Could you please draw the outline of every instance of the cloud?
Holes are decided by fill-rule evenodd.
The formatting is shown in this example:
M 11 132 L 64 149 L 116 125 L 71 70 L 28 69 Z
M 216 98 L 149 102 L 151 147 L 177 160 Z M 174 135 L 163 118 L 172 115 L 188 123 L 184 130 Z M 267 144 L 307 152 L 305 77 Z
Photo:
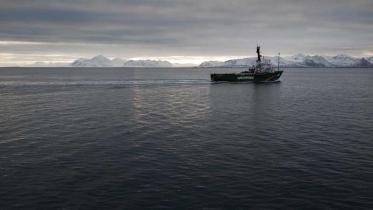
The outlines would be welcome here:
M 156 56 L 240 56 L 254 53 L 252 49 L 258 42 L 264 45 L 264 52 L 274 54 L 279 51 L 286 53 L 306 52 L 323 54 L 334 53 L 343 48 L 353 49 L 348 53 L 357 54 L 373 50 L 371 42 L 373 35 L 373 5 L 371 0 L 316 0 L 312 1 L 300 0 L 156 0 L 67 0 L 63 1 L 49 0 L 17 0 L 2 0 L 0 7 L 0 41 L 8 41 L 43 43 L 38 45 L 25 45 L 3 44 L 0 53 L 28 54 L 33 53 L 44 53 L 88 56 L 98 54 L 139 57 Z

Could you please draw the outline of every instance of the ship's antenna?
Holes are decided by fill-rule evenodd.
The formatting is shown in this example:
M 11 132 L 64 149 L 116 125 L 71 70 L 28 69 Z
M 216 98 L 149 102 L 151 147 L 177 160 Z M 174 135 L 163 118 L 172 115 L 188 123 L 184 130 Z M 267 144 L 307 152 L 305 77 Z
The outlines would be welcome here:
M 279 68 L 280 58 L 280 53 L 278 53 L 278 70 L 279 72 Z

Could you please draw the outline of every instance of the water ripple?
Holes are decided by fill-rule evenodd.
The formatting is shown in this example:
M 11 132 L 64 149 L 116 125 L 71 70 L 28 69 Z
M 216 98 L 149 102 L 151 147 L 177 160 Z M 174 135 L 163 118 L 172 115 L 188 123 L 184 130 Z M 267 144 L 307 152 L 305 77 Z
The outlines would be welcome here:
M 333 68 L 324 74 L 312 69 L 290 71 L 283 75 L 282 82 L 268 85 L 242 84 L 210 84 L 208 70 L 186 69 L 182 71 L 169 69 L 120 71 L 116 70 L 74 70 L 59 71 L 51 69 L 26 71 L 21 69 L 12 71 L 0 70 L 1 101 L 0 114 L 0 203 L 2 209 L 136 209 L 140 208 L 175 209 L 366 209 L 372 208 L 373 146 L 371 139 L 373 123 L 372 114 L 373 98 L 372 73 L 367 71 L 351 74 L 360 70 L 342 70 L 335 76 Z

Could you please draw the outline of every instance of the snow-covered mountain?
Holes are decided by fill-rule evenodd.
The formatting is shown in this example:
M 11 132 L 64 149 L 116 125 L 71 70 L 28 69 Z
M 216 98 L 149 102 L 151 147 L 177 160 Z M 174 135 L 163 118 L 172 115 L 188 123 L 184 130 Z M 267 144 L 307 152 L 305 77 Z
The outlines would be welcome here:
M 113 67 L 123 67 L 126 62 L 127 61 L 119 58 L 115 58 L 111 60 L 112 66 Z
M 112 67 L 113 64 L 111 60 L 101 55 L 99 55 L 89 59 L 81 58 L 75 61 L 71 64 L 71 66 L 78 67 Z
M 294 63 L 296 63 L 303 62 L 303 61 L 307 55 L 306 55 L 302 53 L 297 53 L 299 54 L 296 54 L 292 56 L 286 57 L 287 59 L 288 60 Z
M 296 55 L 285 57 L 281 57 L 279 62 L 281 67 L 373 67 L 373 57 L 363 58 L 358 58 L 347 55 L 327 56 L 314 55 L 296 54 Z M 254 65 L 256 61 L 256 57 L 250 57 L 248 58 L 236 59 L 228 60 L 224 62 L 214 61 L 203 62 L 199 67 L 246 67 Z M 263 58 L 270 60 L 275 66 L 278 61 L 278 57 L 265 57 Z
M 169 61 L 153 60 L 130 60 L 124 63 L 125 68 L 126 67 L 171 67 L 173 66 L 172 63 L 168 62 Z
M 315 55 L 313 56 L 306 56 L 303 61 L 304 66 L 307 67 L 330 67 L 334 66 L 323 57 L 321 56 Z
M 172 67 L 172 63 L 168 62 L 169 61 L 153 60 L 125 60 L 118 58 L 111 59 L 104 57 L 106 56 L 99 55 L 90 59 L 82 58 L 75 60 L 72 64 L 71 62 L 70 66 L 75 67 Z
M 366 60 L 367 60 L 371 63 L 373 64 L 373 56 L 371 57 L 367 57 Z
M 204 61 L 206 62 L 202 62 L 199 66 L 200 67 L 213 67 L 220 66 L 224 66 L 224 62 L 218 61 Z
M 280 67 L 373 67 L 373 57 L 360 58 L 342 54 L 333 56 L 308 55 L 300 53 L 292 56 L 280 57 Z M 28 66 L 37 67 L 182 67 L 186 66 L 191 67 L 193 64 L 184 65 L 180 64 L 174 64 L 167 61 L 157 60 L 125 60 L 118 58 L 110 59 L 102 55 L 99 55 L 89 59 L 85 58 L 80 58 L 69 64 L 63 63 L 59 63 L 37 62 Z M 256 57 L 249 57 L 247 58 L 233 59 L 225 61 L 207 61 L 203 62 L 198 66 L 203 68 L 214 67 L 246 67 L 255 65 L 256 61 Z M 277 64 L 278 57 L 265 56 L 264 59 L 270 60 L 275 66 Z
M 324 57 L 333 65 L 338 66 L 351 66 L 356 63 L 359 59 L 357 58 L 352 57 L 348 55 L 342 54 L 335 56 L 328 56 Z
M 224 62 L 224 66 L 233 66 L 238 67 L 251 66 L 255 64 L 256 60 L 256 58 L 243 58 L 241 59 L 234 59 L 228 60 Z
M 362 58 L 360 59 L 351 66 L 366 67 L 373 67 L 373 63 L 369 62 L 366 58 Z

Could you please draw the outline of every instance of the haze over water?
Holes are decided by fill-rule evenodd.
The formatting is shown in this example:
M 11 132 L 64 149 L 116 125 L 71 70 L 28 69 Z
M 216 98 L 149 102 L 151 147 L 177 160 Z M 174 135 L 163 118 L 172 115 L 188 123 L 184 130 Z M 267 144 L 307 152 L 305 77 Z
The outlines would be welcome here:
M 86 68 L 0 68 L 0 209 L 125 209 L 144 208 L 167 209 L 373 209 L 373 177 L 373 69 L 286 69 L 279 83 L 265 84 L 242 83 L 238 84 L 224 83 L 213 84 L 209 80 L 209 73 L 214 72 L 240 71 L 240 69 L 222 69 L 170 68 L 164 69 Z

